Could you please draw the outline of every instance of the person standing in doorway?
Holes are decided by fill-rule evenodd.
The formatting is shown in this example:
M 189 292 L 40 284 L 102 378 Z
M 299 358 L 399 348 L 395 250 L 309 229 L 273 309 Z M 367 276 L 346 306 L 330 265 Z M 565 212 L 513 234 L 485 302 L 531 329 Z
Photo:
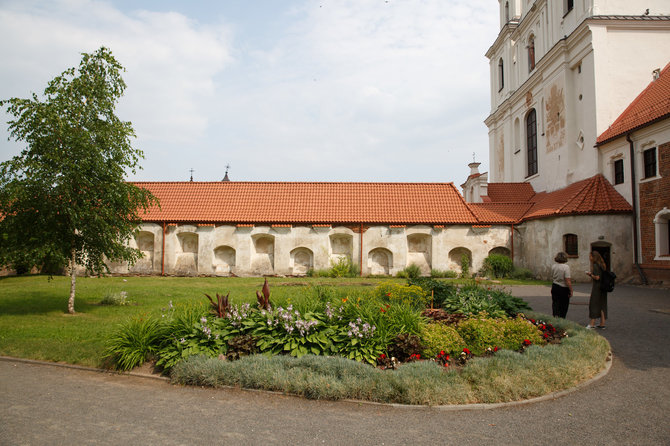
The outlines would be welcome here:
M 589 315 L 590 321 L 586 328 L 591 329 L 596 328 L 595 322 L 596 318 L 600 318 L 600 324 L 596 327 L 604 330 L 607 314 L 607 292 L 601 289 L 601 280 L 603 272 L 607 270 L 606 265 L 601 255 L 596 251 L 592 251 L 589 256 L 591 268 L 587 273 L 592 280 L 592 287 L 589 304 Z
M 570 269 L 567 263 L 568 258 L 566 252 L 559 252 L 555 257 L 555 262 L 552 266 L 552 286 L 551 290 L 552 300 L 552 313 L 554 317 L 566 318 L 570 299 L 573 293 L 571 279 Z

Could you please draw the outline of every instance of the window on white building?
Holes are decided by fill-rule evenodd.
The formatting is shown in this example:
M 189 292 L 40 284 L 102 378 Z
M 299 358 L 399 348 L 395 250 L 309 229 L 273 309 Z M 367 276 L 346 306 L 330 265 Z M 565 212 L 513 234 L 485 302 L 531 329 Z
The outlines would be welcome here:
M 574 0 L 564 0 L 564 15 L 567 15 L 574 7 Z
M 624 183 L 624 164 L 623 159 L 619 159 L 614 161 L 614 184 L 616 185 Z
M 657 175 L 656 147 L 645 150 L 643 153 L 644 173 L 644 178 L 651 178 Z
M 578 236 L 575 234 L 566 234 L 563 236 L 564 246 L 564 250 L 567 255 L 573 257 L 578 257 Z
M 533 71 L 535 67 L 535 39 L 533 35 L 530 35 L 528 42 L 528 68 L 529 72 Z
M 538 171 L 537 139 L 537 126 L 536 113 L 535 109 L 531 109 L 526 118 L 526 138 L 527 160 L 527 176 L 535 175 Z
M 502 58 L 500 58 L 498 64 L 498 79 L 499 91 L 503 90 L 504 84 L 504 63 Z

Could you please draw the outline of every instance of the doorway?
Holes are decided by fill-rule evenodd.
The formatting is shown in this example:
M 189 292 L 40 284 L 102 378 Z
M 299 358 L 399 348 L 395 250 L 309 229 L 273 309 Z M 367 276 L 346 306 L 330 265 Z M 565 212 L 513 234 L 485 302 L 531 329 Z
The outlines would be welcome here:
M 591 250 L 599 253 L 602 257 L 605 262 L 608 271 L 611 271 L 611 244 L 604 242 L 598 242 L 591 245 Z

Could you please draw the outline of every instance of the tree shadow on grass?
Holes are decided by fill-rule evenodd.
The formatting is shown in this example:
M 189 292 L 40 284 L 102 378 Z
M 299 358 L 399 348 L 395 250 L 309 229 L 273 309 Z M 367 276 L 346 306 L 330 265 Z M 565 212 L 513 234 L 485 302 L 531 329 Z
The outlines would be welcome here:
M 55 312 L 67 313 L 67 306 L 68 296 L 55 296 L 50 292 L 31 291 L 19 297 L 14 297 L 0 298 L 0 315 L 16 315 L 45 314 Z M 80 303 L 81 305 L 74 304 L 76 310 L 80 307 L 89 306 L 84 303 Z

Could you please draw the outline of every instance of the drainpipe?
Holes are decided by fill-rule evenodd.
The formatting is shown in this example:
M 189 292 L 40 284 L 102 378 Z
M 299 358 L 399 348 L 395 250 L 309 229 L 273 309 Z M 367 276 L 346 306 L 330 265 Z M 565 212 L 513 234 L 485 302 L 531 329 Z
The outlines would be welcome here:
M 631 179 L 632 202 L 634 214 L 633 224 L 634 236 L 634 265 L 637 270 L 644 285 L 648 284 L 646 277 L 639 264 L 638 247 L 639 243 L 638 238 L 638 213 L 639 211 L 638 206 L 636 177 L 634 149 L 634 144 L 631 138 L 631 133 L 627 133 L 626 140 L 629 144 Z
M 166 222 L 163 222 L 162 231 L 162 248 L 161 269 L 161 276 L 164 276 L 164 269 L 165 249 L 165 244 L 166 226 Z
M 514 224 L 511 224 L 511 258 L 514 264 Z
M 359 274 L 361 278 L 363 275 L 363 223 L 360 223 L 360 250 L 359 263 L 360 263 L 359 270 L 360 268 Z

